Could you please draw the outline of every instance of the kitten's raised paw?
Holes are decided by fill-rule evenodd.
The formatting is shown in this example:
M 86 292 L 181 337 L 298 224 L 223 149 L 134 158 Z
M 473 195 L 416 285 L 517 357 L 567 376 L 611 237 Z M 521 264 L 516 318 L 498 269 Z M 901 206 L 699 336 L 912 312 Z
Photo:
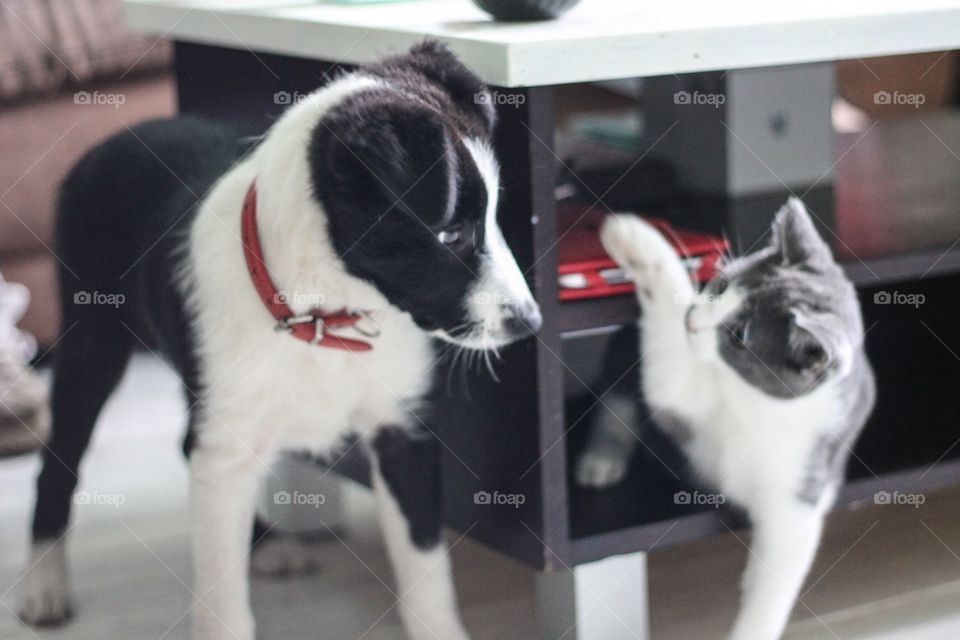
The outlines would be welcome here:
M 670 268 L 672 262 L 677 262 L 676 253 L 659 231 L 648 223 L 633 215 L 621 214 L 608 216 L 600 231 L 600 239 L 606 251 L 626 272 L 635 283 L 640 294 L 650 296 L 666 268 Z
M 611 452 L 605 451 L 588 450 L 581 455 L 576 465 L 575 478 L 577 485 L 585 488 L 596 489 L 605 489 L 617 484 L 625 477 L 629 464 L 629 459 L 625 457 L 616 455 Z

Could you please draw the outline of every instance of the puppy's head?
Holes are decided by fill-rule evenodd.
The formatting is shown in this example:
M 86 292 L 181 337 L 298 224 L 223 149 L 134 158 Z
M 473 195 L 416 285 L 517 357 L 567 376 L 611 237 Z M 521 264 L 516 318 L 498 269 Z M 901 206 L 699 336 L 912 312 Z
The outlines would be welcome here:
M 499 186 L 498 167 L 489 143 L 495 116 L 489 101 L 482 98 L 487 88 L 442 45 L 429 42 L 357 72 L 375 78 L 378 82 L 345 98 L 326 112 L 313 131 L 309 157 L 314 192 L 328 215 L 331 242 L 349 272 L 372 283 L 392 305 L 410 313 L 419 327 L 443 339 L 469 348 L 495 348 L 539 329 L 541 314 L 496 222 Z

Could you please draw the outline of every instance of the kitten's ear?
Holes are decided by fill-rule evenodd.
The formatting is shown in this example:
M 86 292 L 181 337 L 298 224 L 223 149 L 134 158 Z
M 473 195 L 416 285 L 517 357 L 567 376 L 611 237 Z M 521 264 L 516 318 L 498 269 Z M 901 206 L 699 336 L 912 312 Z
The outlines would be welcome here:
M 818 376 L 830 369 L 838 369 L 844 376 L 852 363 L 853 351 L 845 339 L 840 327 L 834 325 L 837 321 L 826 314 L 815 313 L 807 314 L 796 312 L 790 329 L 789 348 L 790 357 L 797 369 Z
M 796 265 L 807 264 L 815 266 L 833 263 L 831 251 L 818 232 L 808 211 L 800 199 L 792 196 L 776 214 L 772 229 L 773 235 L 772 244 L 783 258 L 784 265 Z

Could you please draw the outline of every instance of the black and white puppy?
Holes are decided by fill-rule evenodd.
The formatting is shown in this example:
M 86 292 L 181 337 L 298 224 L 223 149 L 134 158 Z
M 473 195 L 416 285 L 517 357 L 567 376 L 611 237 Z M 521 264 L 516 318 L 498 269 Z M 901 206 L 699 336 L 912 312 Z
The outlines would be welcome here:
M 357 434 L 371 457 L 384 534 L 403 602 L 399 609 L 410 639 L 465 640 L 442 540 L 437 469 L 413 411 L 431 384 L 435 337 L 471 349 L 494 349 L 538 330 L 539 310 L 497 224 L 498 168 L 489 143 L 495 116 L 488 102 L 474 99 L 487 88 L 444 47 L 430 41 L 399 55 L 342 76 L 290 108 L 248 155 L 234 134 L 210 123 L 191 119 L 149 122 L 117 135 L 91 151 L 74 169 L 62 188 L 58 229 L 64 331 L 58 349 L 52 398 L 53 434 L 40 473 L 29 568 L 20 585 L 20 616 L 35 626 L 61 623 L 70 613 L 64 545 L 78 466 L 100 409 L 120 378 L 132 349 L 141 343 L 164 354 L 182 376 L 190 411 L 190 470 L 197 604 L 194 609 L 194 639 L 253 640 L 255 628 L 248 601 L 248 552 L 258 481 L 279 451 L 330 452 L 346 434 Z M 291 317 L 277 329 L 277 308 L 286 308 Z M 240 228 L 254 209 L 253 235 Z

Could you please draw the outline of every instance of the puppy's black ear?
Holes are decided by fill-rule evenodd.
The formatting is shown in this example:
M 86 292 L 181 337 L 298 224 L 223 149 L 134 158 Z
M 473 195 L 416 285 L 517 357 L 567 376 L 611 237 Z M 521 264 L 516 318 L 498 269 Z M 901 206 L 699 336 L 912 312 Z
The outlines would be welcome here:
M 488 129 L 492 130 L 495 123 L 496 116 L 486 85 L 478 76 L 460 61 L 447 45 L 438 41 L 428 39 L 412 47 L 406 55 L 399 57 L 429 79 L 443 87 L 458 107 L 467 112 L 476 113 L 482 117 Z
M 357 109 L 332 112 L 316 126 L 310 150 L 311 169 L 317 194 L 325 204 L 333 203 L 346 214 L 356 216 L 365 213 L 380 217 L 400 210 L 429 226 L 435 225 L 449 215 L 456 203 L 456 154 L 440 116 L 426 107 L 412 103 L 397 102 L 386 107 L 381 104 L 360 105 Z

